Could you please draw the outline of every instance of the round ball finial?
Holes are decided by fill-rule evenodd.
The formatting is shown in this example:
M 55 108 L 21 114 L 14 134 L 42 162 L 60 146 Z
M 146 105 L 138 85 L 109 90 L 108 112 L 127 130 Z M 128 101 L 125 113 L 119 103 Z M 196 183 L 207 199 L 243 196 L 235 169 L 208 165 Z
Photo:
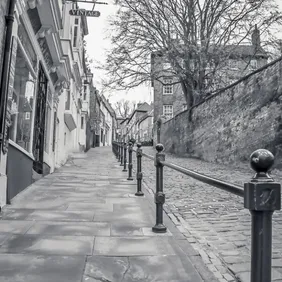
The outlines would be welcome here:
M 274 163 L 274 158 L 273 154 L 269 151 L 264 149 L 258 149 L 251 154 L 250 159 L 250 164 L 253 170 L 257 172 L 258 173 L 267 173 Z
M 142 143 L 137 143 L 137 147 L 140 149 L 142 145 L 140 144 Z
M 164 148 L 163 144 L 157 144 L 156 147 L 155 147 L 158 152 L 159 153 L 163 151 L 164 149 Z

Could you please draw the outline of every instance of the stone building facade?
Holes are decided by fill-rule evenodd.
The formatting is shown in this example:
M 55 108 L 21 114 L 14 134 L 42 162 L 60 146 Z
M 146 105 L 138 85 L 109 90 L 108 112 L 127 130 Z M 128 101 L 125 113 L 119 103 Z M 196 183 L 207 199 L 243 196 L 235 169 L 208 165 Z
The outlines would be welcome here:
M 138 142 L 152 142 L 153 138 L 153 110 L 151 110 L 141 117 L 138 122 L 138 132 L 137 134 L 138 138 Z
M 219 89 L 224 86 L 229 85 L 249 73 L 267 64 L 268 55 L 266 53 L 261 47 L 259 30 L 256 27 L 252 35 L 252 45 L 232 45 L 224 46 L 223 49 L 229 59 L 224 60 L 217 73 L 215 78 L 216 84 L 208 86 L 207 92 L 213 91 Z M 152 83 L 154 94 L 154 122 L 156 122 L 160 116 L 168 120 L 187 109 L 187 106 L 181 85 L 177 83 L 178 80 L 171 70 L 173 69 L 165 57 L 163 57 L 161 52 L 154 52 L 151 57 L 151 63 L 152 73 L 157 73 L 162 76 L 161 81 L 157 80 L 153 80 Z M 209 85 L 209 79 L 207 75 L 207 85 Z M 192 59 L 190 63 L 194 64 Z M 209 69 L 207 68 L 206 72 L 208 73 Z M 196 100 L 201 97 L 195 97 Z
M 101 130 L 100 126 L 101 122 L 100 110 L 101 104 L 101 99 L 99 95 L 99 92 L 92 84 L 90 88 L 90 127 L 92 136 L 91 140 L 92 140 L 91 146 L 92 148 L 101 146 L 100 145 L 100 134 Z
M 109 146 L 113 143 L 111 142 L 116 140 L 116 132 L 117 128 L 116 117 L 115 113 L 108 99 L 106 99 L 104 95 L 101 95 L 101 103 L 100 107 L 102 119 L 101 124 L 101 139 L 100 146 Z
M 139 123 L 142 117 L 149 112 L 153 111 L 152 110 L 152 106 L 145 102 L 143 103 L 139 103 L 137 106 L 137 107 L 129 117 L 126 123 L 126 134 L 127 138 L 133 138 L 136 140 L 138 140 L 139 128 Z
M 44 1 L 26 1 L 16 1 L 15 14 L 12 42 L 6 123 L 8 130 L 8 141 L 6 159 L 1 157 L 1 167 L 7 174 L 7 185 L 1 185 L 0 192 L 0 207 L 4 205 L 33 182 L 47 174 L 53 172 L 55 168 L 64 164 L 72 152 L 82 150 L 86 145 L 86 126 L 89 113 L 89 79 L 91 75 L 85 66 L 85 57 L 83 43 L 83 38 L 87 35 L 88 31 L 86 18 L 82 16 L 70 16 L 68 11 L 77 5 L 60 0 Z M 0 2 L 1 14 L 4 8 L 4 1 Z

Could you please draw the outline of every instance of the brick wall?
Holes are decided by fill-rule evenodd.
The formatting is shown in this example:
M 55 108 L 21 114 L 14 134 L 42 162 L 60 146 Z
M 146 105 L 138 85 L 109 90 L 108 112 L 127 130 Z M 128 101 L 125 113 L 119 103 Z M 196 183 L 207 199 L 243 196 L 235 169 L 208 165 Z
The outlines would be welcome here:
M 243 162 L 248 160 L 251 153 L 258 148 L 266 148 L 273 152 L 276 156 L 276 166 L 278 166 L 282 159 L 282 64 L 281 61 L 246 79 L 232 88 L 220 93 L 194 108 L 191 122 L 188 121 L 188 112 L 186 111 L 178 115 L 173 119 L 164 123 L 162 127 L 162 132 L 161 139 L 167 150 L 173 153 L 190 156 L 213 162 L 229 163 L 232 162 Z
M 8 0 L 1 0 L 0 3 L 0 78 L 1 76 L 2 71 L 3 53 L 4 38 L 5 34 L 4 32 L 5 28 L 5 19 L 7 8 Z M 1 85 L 1 80 L 0 83 Z

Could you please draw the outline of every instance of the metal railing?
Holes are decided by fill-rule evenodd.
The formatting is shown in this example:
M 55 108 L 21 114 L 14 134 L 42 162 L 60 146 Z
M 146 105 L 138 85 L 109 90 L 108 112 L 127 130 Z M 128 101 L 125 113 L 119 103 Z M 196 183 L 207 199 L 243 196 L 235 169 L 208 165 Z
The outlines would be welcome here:
M 113 142 L 113 152 L 124 167 L 123 171 L 126 171 L 127 159 L 126 154 L 128 146 L 129 159 L 128 166 L 128 180 L 133 180 L 132 175 L 132 153 L 136 151 L 137 163 L 136 177 L 137 181 L 137 189 L 136 196 L 143 196 L 142 187 L 142 181 L 143 177 L 142 168 L 142 156 L 154 161 L 156 169 L 156 189 L 155 193 L 156 215 L 156 224 L 152 227 L 152 231 L 156 233 L 165 233 L 167 229 L 163 222 L 163 206 L 165 202 L 165 195 L 163 189 L 163 167 L 165 166 L 205 183 L 244 198 L 244 207 L 250 211 L 251 215 L 251 282 L 271 282 L 272 248 L 272 217 L 274 210 L 281 210 L 281 185 L 273 180 L 268 173 L 274 162 L 274 157 L 271 152 L 263 149 L 256 150 L 250 157 L 250 162 L 252 169 L 256 172 L 254 177 L 242 187 L 237 185 L 213 178 L 205 175 L 179 166 L 165 161 L 164 147 L 161 143 L 156 145 L 156 155 L 153 157 L 142 152 L 141 144 L 137 144 L 137 151 L 133 150 L 134 142 L 124 143 L 126 142 Z

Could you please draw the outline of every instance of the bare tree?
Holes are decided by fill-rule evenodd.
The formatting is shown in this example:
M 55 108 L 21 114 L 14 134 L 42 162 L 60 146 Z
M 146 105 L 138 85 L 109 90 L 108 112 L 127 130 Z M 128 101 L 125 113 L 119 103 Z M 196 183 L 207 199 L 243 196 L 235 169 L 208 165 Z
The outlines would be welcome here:
M 108 54 L 104 68 L 107 73 L 108 80 L 104 81 L 104 86 L 115 89 L 126 89 L 135 87 L 152 80 L 164 83 L 164 77 L 169 74 L 175 78 L 171 84 L 180 84 L 189 109 L 195 104 L 195 96 L 206 95 L 207 89 L 211 89 L 211 85 L 215 85 L 221 81 L 222 68 L 226 67 L 226 62 L 239 44 L 250 42 L 252 31 L 257 26 L 264 39 L 262 47 L 270 44 L 275 41 L 273 33 L 274 28 L 281 26 L 282 20 L 281 14 L 274 0 L 137 0 L 118 0 L 120 7 L 116 17 L 111 20 L 112 50 Z M 158 67 L 158 60 L 163 62 L 164 58 L 169 63 L 167 69 Z M 261 51 L 261 47 L 257 46 L 257 51 Z
M 114 108 L 118 116 L 125 118 L 130 116 L 135 109 L 136 108 L 136 104 L 127 100 L 122 99 L 114 104 Z

